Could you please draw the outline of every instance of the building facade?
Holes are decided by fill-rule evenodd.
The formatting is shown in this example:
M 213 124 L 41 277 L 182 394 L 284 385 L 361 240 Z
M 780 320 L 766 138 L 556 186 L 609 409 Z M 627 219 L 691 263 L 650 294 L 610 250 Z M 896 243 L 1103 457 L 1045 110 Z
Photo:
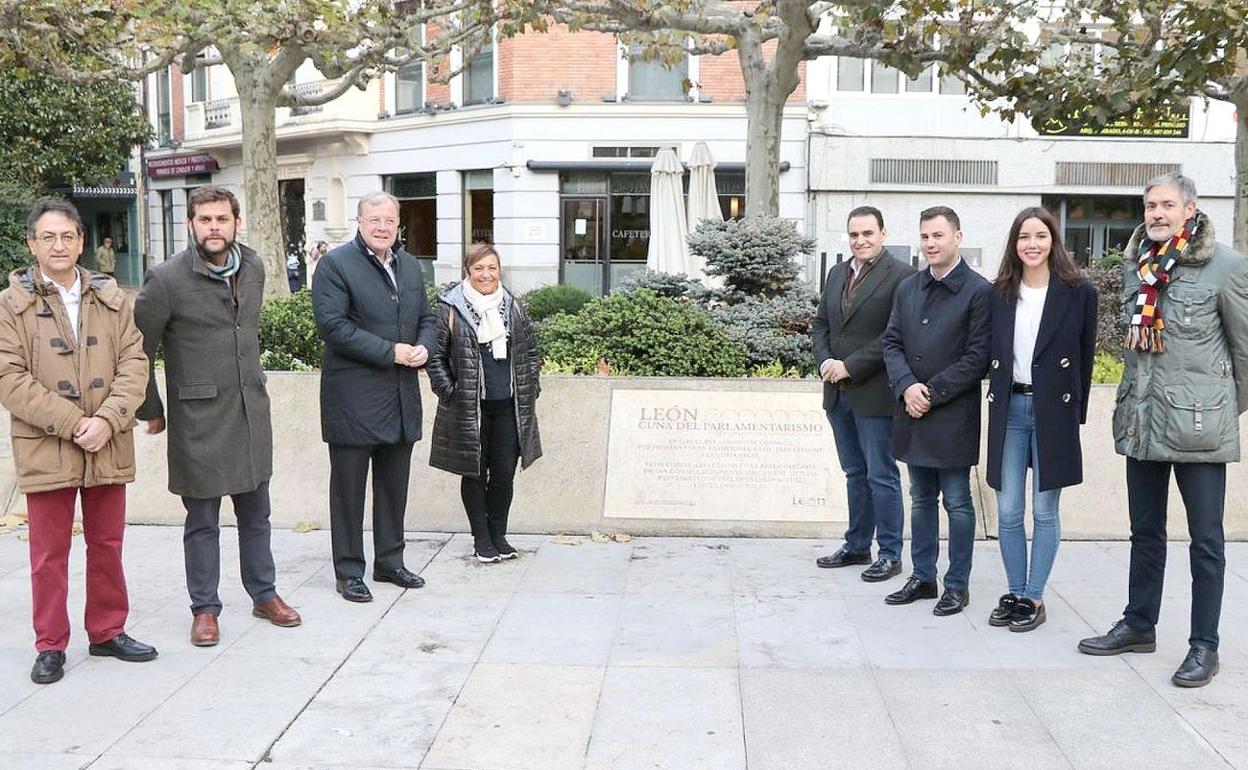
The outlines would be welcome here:
M 352 237 L 356 204 L 364 194 L 384 188 L 401 201 L 401 238 L 409 251 L 432 263 L 437 282 L 458 279 L 465 246 L 478 240 L 494 243 L 503 256 L 509 284 L 519 290 L 562 281 L 601 294 L 644 265 L 648 248 L 650 164 L 658 148 L 668 146 L 687 162 L 695 142 L 706 141 L 718 164 L 716 174 L 724 216 L 743 215 L 746 122 L 743 85 L 735 53 L 719 57 L 691 56 L 675 68 L 630 59 L 614 35 L 558 30 L 503 40 L 477 54 L 447 85 L 431 81 L 418 63 L 352 91 L 322 108 L 278 109 L 278 172 L 288 252 L 301 253 L 322 239 L 332 247 Z M 148 247 L 156 259 L 168 258 L 186 245 L 185 196 L 193 187 L 211 182 L 241 190 L 243 175 L 238 101 L 227 71 L 213 66 L 192 75 L 156 78 L 152 114 L 169 146 L 149 154 Z M 807 207 L 807 110 L 803 90 L 793 94 L 784 120 L 780 207 L 805 232 Z M 309 63 L 296 76 L 296 88 L 314 91 L 324 86 Z
M 1231 104 L 1196 101 L 1165 123 L 1148 127 L 1126 121 L 1100 135 L 1083 134 L 1079 125 L 1048 125 L 1044 134 L 1024 119 L 1009 122 L 979 113 L 955 78 L 942 77 L 934 66 L 915 79 L 875 62 L 827 57 L 811 63 L 807 71 L 811 114 L 809 170 L 811 208 L 806 222 L 827 262 L 849 256 L 845 214 L 859 204 L 878 206 L 885 215 L 891 252 L 918 262 L 918 217 L 926 206 L 947 205 L 958 211 L 964 231 L 963 256 L 981 272 L 995 276 L 1013 217 L 1025 206 L 1045 206 L 1057 216 L 1072 254 L 1083 264 L 1113 249 L 1121 250 L 1143 217 L 1142 187 L 1154 175 L 1180 169 L 1197 182 L 1201 208 L 1210 216 L 1221 239 L 1230 241 L 1233 223 L 1235 114 Z

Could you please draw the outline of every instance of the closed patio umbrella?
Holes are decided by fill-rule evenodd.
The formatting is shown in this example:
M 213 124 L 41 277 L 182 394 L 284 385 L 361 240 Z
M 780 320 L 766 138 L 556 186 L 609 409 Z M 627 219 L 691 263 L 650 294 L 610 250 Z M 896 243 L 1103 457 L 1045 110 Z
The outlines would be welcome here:
M 722 221 L 723 217 L 719 203 L 714 172 L 715 162 L 705 142 L 697 142 L 694 147 L 690 162 L 690 182 L 687 206 L 688 226 L 691 233 L 702 221 Z M 697 255 L 690 254 L 690 277 L 700 278 L 709 285 L 716 285 L 718 281 L 710 279 L 705 272 L 705 261 Z
M 690 263 L 687 242 L 688 231 L 683 194 L 683 167 L 671 148 L 665 147 L 657 153 L 651 170 L 650 213 L 650 227 L 647 266 L 650 270 L 673 274 L 690 272 Z

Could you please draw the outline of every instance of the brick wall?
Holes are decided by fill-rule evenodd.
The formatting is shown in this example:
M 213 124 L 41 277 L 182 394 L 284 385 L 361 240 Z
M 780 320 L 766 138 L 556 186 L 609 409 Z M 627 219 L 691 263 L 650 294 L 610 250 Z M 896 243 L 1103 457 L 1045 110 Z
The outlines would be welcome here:
M 502 41 L 497 52 L 498 77 L 500 94 L 508 101 L 525 102 L 540 102 L 553 101 L 559 89 L 571 90 L 574 100 L 582 102 L 599 102 L 604 95 L 616 93 L 616 41 L 613 35 L 595 32 L 572 32 L 563 25 L 554 25 L 545 34 L 531 33 Z
M 714 102 L 743 102 L 745 98 L 745 87 L 736 50 L 717 56 L 706 55 L 699 57 L 699 83 L 702 94 L 711 96 Z M 794 93 L 788 98 L 790 103 L 805 101 L 805 82 L 806 62 L 798 66 L 801 79 Z M 775 42 L 763 46 L 768 59 L 774 54 Z
M 185 112 L 184 108 L 185 100 L 183 85 L 184 77 L 180 67 L 170 66 L 171 96 L 170 104 L 171 114 L 171 130 L 172 138 L 179 143 L 185 139 Z

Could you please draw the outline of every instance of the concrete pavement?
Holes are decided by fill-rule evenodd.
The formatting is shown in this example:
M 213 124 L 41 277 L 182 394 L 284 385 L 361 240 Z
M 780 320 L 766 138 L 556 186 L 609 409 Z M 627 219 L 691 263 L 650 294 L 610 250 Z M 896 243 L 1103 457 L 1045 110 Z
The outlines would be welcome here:
M 1173 544 L 1157 654 L 1094 659 L 1075 652 L 1078 638 L 1103 630 L 1118 617 L 1126 593 L 1127 543 L 1063 543 L 1047 598 L 1049 623 L 1030 634 L 988 627 L 987 615 L 1005 585 L 995 542 L 977 542 L 970 609 L 959 616 L 935 619 L 929 602 L 887 608 L 881 598 L 902 583 L 865 584 L 850 570 L 818 570 L 812 563 L 830 544 L 809 540 L 640 538 L 628 543 L 557 544 L 551 536 L 517 536 L 521 560 L 479 566 L 466 535 L 409 534 L 407 564 L 425 575 L 429 586 L 412 592 L 375 584 L 373 604 L 351 605 L 334 594 L 327 532 L 274 531 L 280 590 L 305 618 L 303 627 L 283 630 L 253 619 L 238 579 L 235 530 L 224 530 L 222 643 L 213 649 L 191 647 L 179 528 L 134 526 L 127 531 L 126 559 L 133 607 L 129 632 L 162 652 L 155 662 L 140 665 L 88 657 L 82 628 L 83 542 L 75 537 L 70 611 L 75 627 L 65 680 L 40 688 L 27 678 L 34 657 L 26 547 L 13 533 L 0 535 L 0 768 L 189 769 L 421 768 L 425 770 L 619 769 L 634 768 L 789 770 L 846 767 L 1100 767 L 1110 762 L 1161 767 L 1248 767 L 1248 544 L 1231 544 L 1222 633 L 1222 672 L 1207 689 L 1173 688 L 1168 678 L 1186 652 L 1186 546 Z

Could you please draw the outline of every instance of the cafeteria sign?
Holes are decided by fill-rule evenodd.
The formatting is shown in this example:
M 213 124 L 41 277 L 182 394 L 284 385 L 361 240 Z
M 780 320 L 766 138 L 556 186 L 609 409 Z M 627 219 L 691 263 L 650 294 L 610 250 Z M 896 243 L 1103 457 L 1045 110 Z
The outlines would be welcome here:
M 147 175 L 151 178 L 162 178 L 175 177 L 214 172 L 220 169 L 215 158 L 211 154 L 202 153 L 200 154 L 188 154 L 151 158 L 147 162 Z
M 1141 138 L 1187 138 L 1189 134 L 1189 117 L 1187 105 L 1166 108 L 1165 113 L 1157 117 L 1146 118 L 1141 110 L 1128 116 L 1111 122 L 1100 128 L 1083 125 L 1078 116 L 1066 118 L 1051 118 L 1035 124 L 1038 134 L 1052 136 L 1073 136 Z

